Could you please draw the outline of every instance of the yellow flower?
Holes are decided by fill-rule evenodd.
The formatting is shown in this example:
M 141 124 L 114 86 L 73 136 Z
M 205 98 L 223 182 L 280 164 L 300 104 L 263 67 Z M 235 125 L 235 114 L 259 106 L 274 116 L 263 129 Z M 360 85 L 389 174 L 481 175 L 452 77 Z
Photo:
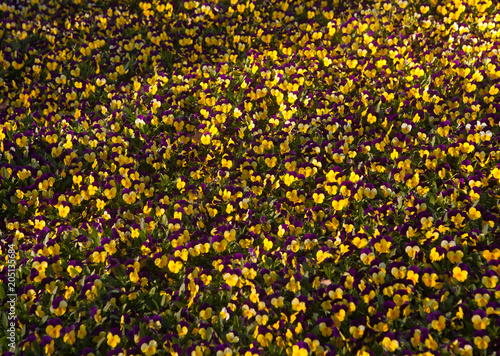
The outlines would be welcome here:
M 44 220 L 40 220 L 36 219 L 35 221 L 35 225 L 34 228 L 40 230 L 44 228 L 45 226 L 46 225 Z
M 357 339 L 362 337 L 364 333 L 365 329 L 365 326 L 361 325 L 357 327 L 355 326 L 351 326 L 350 329 L 350 333 Z
M 459 214 L 457 214 L 451 218 L 451 220 L 457 227 L 461 227 L 463 226 L 462 223 L 465 218 Z
M 302 310 L 305 312 L 306 311 L 306 307 L 304 302 L 300 302 L 298 298 L 294 298 L 292 301 L 292 309 L 298 312 Z
M 421 342 L 421 331 L 417 329 L 417 331 L 416 329 L 412 338 L 411 337 L 411 342 L 413 346 L 415 348 L 419 346 Z
M 318 265 L 326 259 L 328 258 L 332 258 L 334 256 L 328 252 L 325 252 L 321 250 L 319 250 L 316 255 L 316 257 Z
M 201 138 L 201 140 L 202 144 L 207 145 L 209 145 L 211 141 L 211 139 L 210 135 L 206 134 L 204 134 Z
M 171 272 L 176 274 L 182 269 L 183 265 L 181 261 L 176 261 L 170 260 L 168 263 L 168 267 Z
M 453 269 L 453 277 L 459 281 L 459 282 L 463 282 L 467 279 L 468 273 L 466 270 L 463 270 L 458 266 Z
M 113 335 L 110 331 L 107 335 L 107 344 L 112 347 L 115 348 L 120 342 L 120 337 L 117 335 Z
M 487 288 L 494 289 L 496 286 L 499 280 L 497 276 L 487 277 L 488 276 L 483 276 L 482 279 L 482 284 Z
M 348 199 L 343 199 L 339 200 L 333 200 L 332 203 L 332 207 L 337 211 L 343 210 L 348 204 Z
M 106 205 L 106 204 L 103 200 L 99 199 L 97 199 L 96 206 L 99 209 L 97 210 L 102 210 Z
M 233 287 L 238 283 L 239 279 L 238 275 L 235 274 L 225 273 L 223 277 L 225 281 L 229 286 Z
M 446 320 L 444 316 L 442 315 L 438 318 L 440 319 L 434 320 L 432 322 L 432 327 L 438 331 L 439 332 L 441 332 L 446 326 Z
M 482 337 L 478 336 L 474 338 L 474 342 L 478 348 L 478 349 L 483 350 L 487 349 L 490 341 L 491 340 L 489 336 L 486 335 Z
M 50 343 L 45 345 L 45 353 L 49 355 L 51 355 L 53 354 L 55 350 L 54 345 L 54 340 L 50 340 L 52 341 Z
M 382 341 L 382 346 L 387 350 L 391 352 L 393 352 L 399 347 L 399 343 L 397 340 L 393 340 L 390 338 L 389 337 L 385 337 Z
M 307 349 L 301 348 L 297 345 L 294 345 L 292 349 L 292 356 L 307 356 L 308 354 L 308 353 Z
M 289 283 L 287 283 L 286 288 L 290 291 L 294 293 L 301 290 L 301 286 L 299 281 L 296 281 L 294 277 L 292 276 L 290 279 Z
M 151 340 L 148 344 L 145 343 L 141 345 L 141 350 L 146 356 L 150 356 L 156 354 L 157 348 L 157 343 L 155 340 Z
M 80 325 L 80 327 L 77 335 L 79 339 L 83 339 L 87 334 L 86 327 L 85 325 Z
M 328 337 L 332 335 L 333 333 L 333 332 L 332 328 L 329 327 L 323 322 L 319 324 L 319 329 L 323 336 Z
M 487 328 L 487 327 L 490 323 L 490 321 L 488 317 L 480 318 L 482 317 L 478 315 L 474 315 L 471 319 L 471 320 L 473 323 L 474 329 L 479 330 L 483 330 Z
M 51 338 L 56 339 L 60 337 L 60 332 L 62 328 L 62 325 L 58 325 L 54 326 L 50 325 L 46 327 L 46 332 Z
M 407 267 L 403 266 L 399 268 L 395 267 L 394 266 L 391 270 L 391 274 L 397 279 L 403 279 L 406 275 L 406 268 Z
M 407 274 L 407 279 L 412 281 L 415 285 L 418 282 L 419 278 L 419 274 L 414 272 L 415 271 L 409 270 Z
M 399 318 L 400 314 L 400 309 L 397 305 L 396 307 L 392 308 L 389 309 L 387 313 L 387 317 L 393 321 Z
M 387 239 L 381 239 L 381 241 L 376 243 L 375 244 L 375 249 L 381 254 L 385 253 L 389 253 L 391 248 L 392 243 L 391 242 L 386 240 Z
M 448 252 L 446 255 L 446 256 L 450 261 L 451 263 L 456 264 L 462 262 L 462 257 L 464 257 L 464 253 L 461 251 L 448 251 Z
M 218 351 L 216 354 L 216 356 L 232 356 L 233 354 L 233 352 L 231 348 L 228 347 L 223 350 Z
M 383 284 L 385 281 L 385 275 L 386 275 L 384 271 L 378 271 L 380 272 L 375 272 L 372 274 L 372 278 L 374 282 L 378 285 Z
M 63 301 L 61 301 L 58 308 L 54 309 L 53 311 L 56 316 L 60 316 L 64 314 L 66 311 L 67 306 L 67 302 Z
M 428 336 L 425 342 L 425 345 L 432 350 L 436 350 L 438 348 L 438 344 L 437 343 L 430 334 Z
M 222 167 L 230 169 L 232 167 L 233 163 L 232 161 L 225 158 L 223 158 L 221 162 Z
M 468 215 L 471 220 L 475 220 L 481 218 L 481 212 L 476 209 L 475 207 L 471 207 L 469 210 Z
M 262 347 L 267 347 L 269 344 L 273 339 L 273 335 L 269 332 L 268 331 L 265 335 L 263 334 L 258 334 L 257 339 L 257 340 Z
M 442 260 L 444 258 L 444 254 L 440 254 L 435 247 L 431 250 L 430 257 L 431 261 L 434 262 Z
M 65 343 L 69 343 L 71 345 L 76 342 L 75 330 L 71 330 L 71 331 L 65 334 L 63 339 Z
M 127 204 L 131 204 L 135 203 L 136 199 L 137 199 L 137 195 L 136 193 L 132 191 L 133 192 L 123 194 L 123 199 Z
M 271 250 L 273 246 L 274 245 L 272 241 L 271 241 L 266 238 L 265 238 L 263 242 L 264 248 L 267 251 Z
M 210 307 L 205 309 L 200 312 L 200 317 L 205 320 L 207 320 L 211 318 L 212 316 L 212 307 L 211 309 Z
M 63 218 L 67 217 L 70 211 L 70 207 L 68 206 L 66 206 L 60 205 L 58 209 L 59 216 Z
M 239 337 L 234 335 L 234 333 L 233 332 L 229 332 L 226 336 L 227 340 L 231 343 L 235 343 L 239 341 Z
M 294 177 L 294 176 L 287 173 L 286 175 L 285 173 L 284 179 L 283 179 L 286 185 L 289 186 L 296 180 L 298 179 Z
M 105 251 L 111 255 L 115 253 L 117 251 L 116 246 L 116 242 L 117 241 L 113 240 L 106 244 L 104 246 Z
M 480 307 L 484 307 L 488 304 L 490 297 L 491 296 L 487 293 L 481 294 L 482 293 L 477 293 L 476 295 L 475 293 L 474 299 L 478 306 Z
M 432 287 L 436 286 L 437 282 L 436 282 L 438 278 L 437 274 L 433 273 L 432 274 L 426 273 L 422 276 L 422 279 L 424 283 L 427 287 Z M 458 268 L 457 266 L 456 268 Z

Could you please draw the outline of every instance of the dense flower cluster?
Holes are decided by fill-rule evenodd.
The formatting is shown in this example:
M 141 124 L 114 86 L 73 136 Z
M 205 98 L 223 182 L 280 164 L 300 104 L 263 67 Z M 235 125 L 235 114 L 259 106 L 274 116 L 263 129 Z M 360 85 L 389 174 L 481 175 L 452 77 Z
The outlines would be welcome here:
M 5 0 L 0 5 L 0 220 L 2 256 L 10 244 L 17 246 L 17 353 L 27 355 L 225 355 L 458 355 L 489 354 L 500 349 L 500 243 L 498 237 L 500 161 L 500 6 L 490 0 L 435 0 L 315 1 L 265 0 L 195 1 Z M 8 313 L 6 260 L 1 262 L 2 321 Z M 0 348 L 5 355 L 8 347 L 4 337 Z

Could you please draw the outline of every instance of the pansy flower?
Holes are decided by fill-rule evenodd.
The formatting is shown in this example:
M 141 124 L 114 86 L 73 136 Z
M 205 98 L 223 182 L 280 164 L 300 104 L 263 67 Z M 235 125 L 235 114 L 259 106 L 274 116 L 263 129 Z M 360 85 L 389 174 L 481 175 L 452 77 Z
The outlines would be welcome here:
M 35 325 L 50 312 L 66 320 L 74 295 L 77 310 L 86 311 L 92 323 L 60 330 L 60 336 L 49 341 L 46 351 L 92 348 L 92 354 L 112 347 L 111 353 L 184 353 L 183 340 L 190 338 L 188 353 L 233 353 L 232 346 L 256 355 L 275 347 L 278 353 L 322 353 L 347 351 L 371 355 L 378 349 L 406 354 L 441 350 L 465 354 L 496 349 L 496 342 L 473 332 L 487 330 L 481 309 L 494 324 L 500 251 L 494 242 L 499 155 L 495 148 L 498 74 L 494 51 L 485 51 L 494 42 L 498 8 L 494 3 L 409 5 L 406 1 L 378 6 L 378 15 L 363 5 L 345 2 L 330 6 L 305 3 L 223 4 L 188 2 L 178 7 L 143 1 L 138 7 L 94 6 L 84 14 L 85 0 L 61 24 L 46 21 L 51 13 L 68 13 L 59 3 L 40 8 L 30 4 L 20 13 L 15 5 L 4 5 L 7 42 L 2 43 L 5 99 L 0 104 L 0 152 L 6 163 L 0 165 L 1 207 L 7 218 L 0 223 L 8 243 L 16 242 L 16 262 L 28 268 L 21 296 L 32 312 L 26 325 Z M 116 325 L 102 323 L 109 313 L 123 324 L 141 324 L 126 340 L 112 331 Z M 145 330 L 156 333 L 161 320 L 164 337 L 139 344 Z M 454 334 L 448 343 L 439 336 L 443 316 Z M 233 335 L 230 342 L 213 329 L 212 321 L 217 320 Z M 312 327 L 323 317 L 332 316 L 322 329 L 328 337 Z M 120 291 L 102 306 L 95 306 L 96 299 Z M 30 44 L 22 54 L 13 50 L 28 39 Z M 386 334 L 406 319 L 400 334 Z M 201 328 L 191 327 L 196 319 L 207 319 Z M 44 301 L 43 293 L 51 294 L 57 289 L 61 294 Z M 241 325 L 252 330 L 248 337 L 242 337 Z M 233 324 L 239 315 L 244 317 L 242 325 Z M 377 333 L 374 344 L 363 341 Z M 465 61 L 479 56 L 486 61 Z M 71 40 L 81 44 L 72 49 Z M 37 23 L 29 19 L 36 12 Z
M 491 339 L 488 335 L 484 330 L 476 330 L 474 333 L 474 343 L 476 347 L 480 350 L 484 350 L 487 349 Z
M 381 342 L 381 344 L 385 350 L 392 352 L 393 352 L 399 348 L 399 341 L 398 341 L 393 333 L 386 333 L 384 337 Z

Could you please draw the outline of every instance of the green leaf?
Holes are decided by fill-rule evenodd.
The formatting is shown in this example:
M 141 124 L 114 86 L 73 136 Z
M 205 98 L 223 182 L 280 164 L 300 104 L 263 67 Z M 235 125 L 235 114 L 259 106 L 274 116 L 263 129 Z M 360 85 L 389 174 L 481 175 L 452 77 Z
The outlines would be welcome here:
M 8 328 L 8 324 L 7 313 L 2 313 L 2 324 L 4 328 L 4 330 L 7 330 Z
M 383 295 L 379 294 L 377 294 L 377 299 L 380 306 L 382 306 L 384 303 L 385 302 L 384 299 Z
M 96 346 L 96 350 L 97 348 L 98 350 L 101 345 L 106 339 L 106 337 L 104 337 L 100 340 L 99 341 Z
M 3 289 L 3 285 L 0 284 L 0 299 L 2 300 L 6 298 L 6 294 L 4 288 Z
M 269 257 L 266 256 L 264 257 L 265 263 L 268 266 L 273 266 L 273 260 Z
M 70 272 L 71 272 L 76 275 L 80 274 L 79 273 L 74 267 L 69 267 Z
M 403 205 L 403 197 L 400 195 L 399 194 L 397 198 L 398 204 L 398 209 L 401 209 Z
M 214 328 L 210 327 L 209 328 L 208 327 L 206 331 L 207 337 L 207 341 L 210 342 L 211 338 L 212 340 L 213 334 L 213 329 Z
M 52 296 L 51 300 L 53 300 L 53 299 L 56 295 L 59 287 L 57 286 L 56 286 L 51 294 L 52 294 Z
M 7 349 L 8 343 L 7 336 L 5 336 L 0 339 L 0 345 L 1 345 L 3 349 Z
M 175 312 L 175 317 L 177 321 L 180 321 L 181 317 L 181 313 L 182 309 L 180 309 L 176 314 Z

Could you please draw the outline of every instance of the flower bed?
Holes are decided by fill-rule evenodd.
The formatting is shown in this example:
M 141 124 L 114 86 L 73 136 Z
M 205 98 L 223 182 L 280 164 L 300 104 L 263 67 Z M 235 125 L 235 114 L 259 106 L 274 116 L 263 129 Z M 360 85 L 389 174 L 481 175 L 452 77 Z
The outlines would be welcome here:
M 488 355 L 500 349 L 500 245 L 499 240 L 500 118 L 499 5 L 491 1 L 216 1 L 32 1 L 20 6 L 16 0 L 0 3 L 0 229 L 3 255 L 0 297 L 3 301 L 0 348 L 4 354 L 51 355 L 342 355 Z M 15 343 L 10 341 L 9 326 L 14 325 Z

